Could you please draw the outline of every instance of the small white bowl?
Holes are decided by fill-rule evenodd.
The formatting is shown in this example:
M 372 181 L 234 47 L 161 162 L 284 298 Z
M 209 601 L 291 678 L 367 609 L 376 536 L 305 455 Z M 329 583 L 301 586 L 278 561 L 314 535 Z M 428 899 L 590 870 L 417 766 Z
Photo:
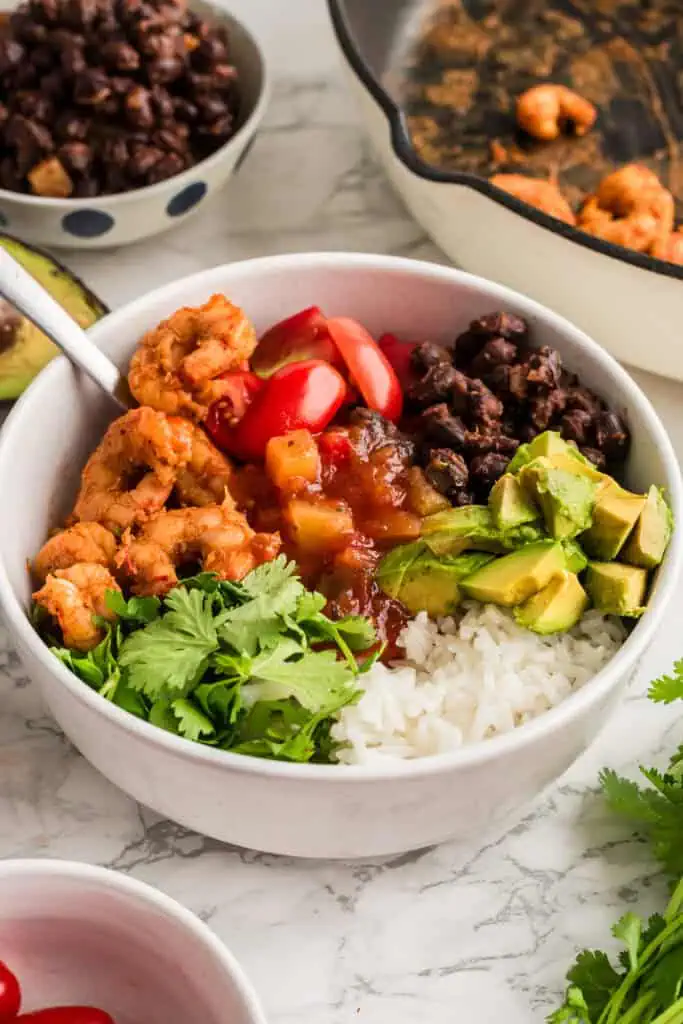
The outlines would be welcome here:
M 232 15 L 220 7 L 197 0 L 192 0 L 192 10 L 225 25 L 229 34 L 231 59 L 238 71 L 242 104 L 237 132 L 211 156 L 178 175 L 153 185 L 123 193 L 86 199 L 62 199 L 46 198 L 0 189 L 0 228 L 8 230 L 25 241 L 40 245 L 77 249 L 102 249 L 128 244 L 170 229 L 199 209 L 207 198 L 222 187 L 244 159 L 266 109 L 269 91 L 264 55 L 254 36 Z M 15 5 L 8 0 L 0 0 L 0 11 L 12 9 Z M 230 217 L 226 203 L 225 217 Z
M 450 753 L 416 760 L 357 766 L 293 764 L 258 759 L 191 743 L 126 713 L 91 690 L 53 656 L 27 619 L 32 585 L 26 567 L 53 526 L 62 523 L 72 506 L 82 467 L 114 414 L 110 402 L 60 358 L 44 371 L 15 406 L 0 435 L 0 604 L 19 652 L 63 730 L 88 760 L 113 782 L 142 803 L 188 827 L 218 839 L 261 850 L 301 856 L 351 858 L 391 854 L 481 832 L 493 821 L 533 798 L 583 752 L 604 724 L 653 636 L 672 595 L 683 552 L 683 530 L 676 529 L 646 612 L 616 655 L 587 685 L 549 712 L 511 732 Z M 218 267 L 172 283 L 116 311 L 90 329 L 94 341 L 124 369 L 141 335 L 180 306 L 204 303 L 213 292 L 225 292 L 252 317 L 258 331 L 304 307 L 318 303 L 330 316 L 346 315 L 359 319 L 371 331 L 447 343 L 479 315 L 503 308 L 529 319 L 536 344 L 557 347 L 567 366 L 626 415 L 633 437 L 627 467 L 627 484 L 640 491 L 654 483 L 667 489 L 677 524 L 683 521 L 682 477 L 673 448 L 652 406 L 623 368 L 597 344 L 558 315 L 513 291 L 450 268 L 387 256 L 331 253 L 279 256 Z
M 58 860 L 0 860 L 0 957 L 18 977 L 23 991 L 23 1012 L 59 1005 L 93 1005 L 108 1012 L 118 1024 L 265 1024 L 265 1018 L 256 997 L 240 966 L 208 927 L 184 907 L 157 890 L 128 876 L 98 867 Z

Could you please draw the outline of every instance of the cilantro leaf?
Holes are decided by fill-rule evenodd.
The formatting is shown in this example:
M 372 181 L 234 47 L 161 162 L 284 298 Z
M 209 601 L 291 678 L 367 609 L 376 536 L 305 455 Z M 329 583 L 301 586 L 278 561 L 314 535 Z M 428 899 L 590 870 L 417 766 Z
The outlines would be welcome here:
M 260 656 L 252 663 L 252 680 L 244 689 L 256 700 L 272 701 L 293 698 L 311 713 L 319 713 L 330 708 L 339 708 L 341 699 L 349 700 L 355 695 L 351 685 L 354 677 L 346 664 L 338 660 L 335 651 L 306 652 L 295 660 L 288 660 L 294 652 L 291 646 L 283 644 L 271 651 Z
M 371 620 L 361 616 L 347 616 L 334 621 L 335 630 L 345 641 L 353 651 L 364 651 L 373 646 L 377 641 L 376 631 Z
M 601 781 L 609 806 L 622 816 L 629 820 L 649 837 L 655 857 L 662 863 L 668 874 L 679 878 L 683 873 L 683 791 L 681 782 L 672 776 L 664 776 L 652 769 L 643 769 L 643 775 L 658 786 L 654 789 L 641 788 L 633 781 L 622 778 L 612 771 L 602 771 Z
M 135 624 L 148 624 L 158 617 L 161 601 L 155 597 L 133 597 L 127 600 L 120 591 L 108 590 L 105 596 L 105 601 L 108 608 L 124 622 Z
M 197 742 L 215 734 L 214 725 L 206 715 L 187 699 L 182 698 L 172 701 L 171 708 L 177 722 L 178 732 L 187 739 Z
M 144 628 L 128 636 L 123 642 L 119 658 L 121 666 L 128 670 L 129 685 L 152 698 L 183 696 L 198 682 L 206 669 L 210 655 L 218 648 L 217 620 L 213 618 L 213 596 L 198 590 L 188 591 L 183 587 L 176 587 L 165 600 L 166 613 Z
M 245 593 L 252 598 L 267 598 L 275 611 L 279 614 L 291 614 L 296 609 L 298 602 L 305 591 L 303 584 L 297 575 L 296 563 L 287 561 L 284 555 L 258 566 L 240 582 Z
M 673 669 L 673 675 L 663 675 L 652 682 L 648 691 L 648 696 L 653 702 L 664 703 L 670 703 L 676 700 L 683 699 L 683 658 L 674 664 Z
M 621 981 L 621 976 L 612 965 L 606 953 L 602 951 L 593 951 L 585 950 L 578 955 L 574 965 L 567 974 L 567 978 L 576 993 L 580 991 L 582 1003 L 574 995 L 574 1001 L 577 1008 L 585 1008 L 587 1020 L 598 1021 L 612 994 L 618 987 Z
M 634 972 L 637 968 L 641 939 L 642 920 L 631 912 L 627 912 L 615 924 L 612 929 L 613 936 L 623 942 L 626 948 L 628 964 L 630 969 Z

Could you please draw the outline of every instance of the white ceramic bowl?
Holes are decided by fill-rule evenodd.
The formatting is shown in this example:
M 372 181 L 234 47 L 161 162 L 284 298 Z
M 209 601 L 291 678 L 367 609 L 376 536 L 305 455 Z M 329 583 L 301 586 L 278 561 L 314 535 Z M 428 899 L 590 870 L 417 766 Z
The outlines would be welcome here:
M 186 909 L 156 889 L 120 873 L 65 860 L 0 860 L 0 956 L 17 976 L 23 989 L 23 1012 L 55 1005 L 94 1005 L 106 1011 L 120 1024 L 265 1024 L 265 1019 L 250 985 L 236 961 L 208 927 Z
M 264 55 L 254 36 L 233 16 L 223 8 L 198 0 L 191 0 L 193 10 L 227 26 L 231 45 L 231 59 L 237 69 L 241 85 L 242 105 L 237 132 L 211 156 L 178 175 L 156 184 L 124 193 L 87 199 L 50 199 L 0 189 L 0 225 L 27 242 L 54 247 L 100 249 L 128 244 L 170 229 L 201 208 L 207 198 L 223 187 L 246 155 L 266 109 L 269 90 Z M 0 0 L 0 11 L 13 9 L 17 5 L 10 0 Z M 230 215 L 229 198 L 222 213 L 228 223 Z
M 108 402 L 59 358 L 40 375 L 12 412 L 0 436 L 0 603 L 28 672 L 40 684 L 51 711 L 70 739 L 102 773 L 139 801 L 199 832 L 244 846 L 286 854 L 322 857 L 364 857 L 402 851 L 477 832 L 492 819 L 524 803 L 564 772 L 600 729 L 653 635 L 670 598 L 681 557 L 681 530 L 676 531 L 647 611 L 617 655 L 595 679 L 554 710 L 511 733 L 444 756 L 372 767 L 315 766 L 269 762 L 195 745 L 130 716 L 91 691 L 51 655 L 26 618 L 31 588 L 25 562 L 39 549 L 47 533 L 70 509 L 83 463 L 100 438 L 112 411 Z M 596 344 L 556 314 L 509 290 L 449 268 L 390 257 L 340 254 L 279 256 L 216 268 L 171 284 L 114 313 L 91 329 L 93 340 L 124 368 L 141 334 L 181 305 L 200 303 L 219 290 L 244 307 L 259 329 L 316 302 L 330 315 L 357 316 L 371 331 L 448 341 L 474 317 L 500 308 L 528 317 L 537 343 L 557 347 L 570 368 L 627 415 L 634 436 L 627 471 L 629 485 L 641 491 L 652 483 L 666 487 L 678 522 L 683 515 L 680 472 L 671 445 L 652 407 L 625 371 Z
M 683 268 L 600 240 L 534 209 L 471 173 L 442 171 L 424 163 L 414 150 L 401 109 L 389 93 L 395 74 L 395 59 L 407 37 L 418 28 L 426 11 L 436 6 L 424 0 L 386 0 L 372 11 L 366 0 L 327 0 L 341 59 L 368 135 L 391 181 L 412 214 L 455 264 L 470 272 L 486 276 L 529 295 L 572 320 L 624 363 L 683 381 L 683 348 L 678 341 L 683 303 Z

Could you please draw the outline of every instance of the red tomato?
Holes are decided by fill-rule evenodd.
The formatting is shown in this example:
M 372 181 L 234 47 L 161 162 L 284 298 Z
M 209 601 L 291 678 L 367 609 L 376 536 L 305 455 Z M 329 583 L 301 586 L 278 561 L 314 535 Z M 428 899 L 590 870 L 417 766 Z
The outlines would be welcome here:
M 297 313 L 271 327 L 262 337 L 251 359 L 252 368 L 260 376 L 266 378 L 289 363 L 313 359 L 319 359 L 335 365 L 340 365 L 339 355 L 327 332 L 325 318 L 321 310 L 315 305 Z
M 417 346 L 417 342 L 406 342 L 399 340 L 394 334 L 386 333 L 378 339 L 378 345 L 395 371 L 401 385 L 405 389 L 418 378 L 412 364 L 412 354 Z
M 255 397 L 243 418 L 234 428 L 220 431 L 220 446 L 245 461 L 263 458 L 267 443 L 272 437 L 281 436 L 296 429 L 306 429 L 315 434 L 326 428 L 344 402 L 347 392 L 347 385 L 342 376 L 329 364 L 320 360 L 309 360 L 290 364 L 279 370 L 266 381 Z M 211 436 L 217 439 L 218 431 Z
M 4 962 L 0 961 L 0 1021 L 3 1024 L 7 1021 L 14 1020 L 19 1012 L 21 1003 L 21 993 L 19 983 L 16 977 Z
M 389 420 L 396 421 L 401 416 L 403 401 L 402 390 L 397 376 L 387 358 L 373 338 L 360 323 L 349 318 L 335 318 L 327 320 L 327 329 L 346 364 L 353 381 L 360 391 L 368 407 L 380 413 Z
M 233 371 L 222 375 L 220 379 L 226 387 L 225 395 L 211 404 L 207 415 L 206 426 L 207 431 L 218 446 L 222 448 L 222 438 L 225 432 L 231 430 L 244 416 L 254 397 L 263 385 L 263 381 L 253 373 L 246 371 Z
M 32 1024 L 115 1024 L 113 1018 L 103 1011 L 92 1007 L 74 1006 L 72 1007 L 60 1007 L 45 1009 L 23 1014 L 16 1019 L 16 1024 L 23 1022 L 32 1022 Z

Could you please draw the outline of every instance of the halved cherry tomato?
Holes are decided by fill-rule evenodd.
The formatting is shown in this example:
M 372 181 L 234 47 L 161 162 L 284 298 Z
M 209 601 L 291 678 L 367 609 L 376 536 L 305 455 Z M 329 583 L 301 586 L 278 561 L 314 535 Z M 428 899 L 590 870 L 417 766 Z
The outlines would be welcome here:
M 403 396 L 399 380 L 390 363 L 374 339 L 361 324 L 351 318 L 334 318 L 327 321 L 327 328 L 332 339 L 339 350 L 347 366 L 353 382 L 359 389 L 368 407 L 378 412 L 388 419 L 394 421 L 400 417 L 403 403 Z
M 207 431 L 218 446 L 222 447 L 222 437 L 226 430 L 230 430 L 242 419 L 258 391 L 262 388 L 264 383 L 258 376 L 248 371 L 239 370 L 223 374 L 220 379 L 226 387 L 226 394 L 211 404 L 207 415 L 206 424 Z
M 33 1024 L 115 1024 L 114 1019 L 108 1014 L 101 1010 L 92 1007 L 75 1006 L 71 1007 L 60 1007 L 45 1009 L 23 1014 L 16 1019 L 16 1024 L 23 1022 L 33 1022 Z
M 385 333 L 378 339 L 378 345 L 395 371 L 401 385 L 405 389 L 418 378 L 412 363 L 412 354 L 418 343 L 401 341 L 394 335 L 390 333 Z
M 327 332 L 325 316 L 317 306 L 311 306 L 272 326 L 262 337 L 251 359 L 252 368 L 260 377 L 267 378 L 289 363 L 313 359 L 318 359 L 340 366 L 339 355 Z
M 21 1004 L 21 992 L 19 983 L 16 977 L 6 964 L 0 960 L 0 1023 L 4 1024 L 4 1022 L 14 1020 L 19 1012 Z
M 256 395 L 244 416 L 236 426 L 223 428 L 215 421 L 212 436 L 219 446 L 243 460 L 262 459 L 268 442 L 272 437 L 280 436 L 297 429 L 307 429 L 312 433 L 319 433 L 330 423 L 344 401 L 347 391 L 347 385 L 343 377 L 331 365 L 321 360 L 308 360 L 289 364 L 278 371 L 266 381 Z

